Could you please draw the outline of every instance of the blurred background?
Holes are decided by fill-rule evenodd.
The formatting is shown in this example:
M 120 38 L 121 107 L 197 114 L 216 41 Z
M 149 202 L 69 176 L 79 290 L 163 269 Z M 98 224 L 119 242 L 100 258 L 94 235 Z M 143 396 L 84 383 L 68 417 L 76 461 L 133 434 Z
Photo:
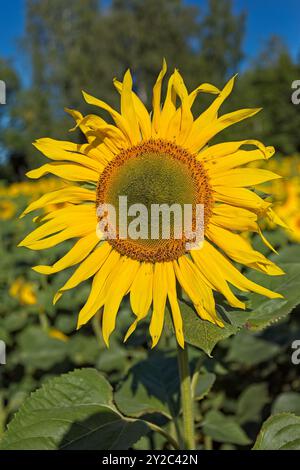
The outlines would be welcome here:
M 47 137 L 80 141 L 83 136 L 68 131 L 74 124 L 63 107 L 79 109 L 83 113 L 88 112 L 81 95 L 82 89 L 118 107 L 118 97 L 112 85 L 113 77 L 121 78 L 128 67 L 133 71 L 135 89 L 147 105 L 151 104 L 152 87 L 165 56 L 170 71 L 176 66 L 183 75 L 189 90 L 202 82 L 210 82 L 220 87 L 235 73 L 239 73 L 235 90 L 222 111 L 246 107 L 263 107 L 263 111 L 254 119 L 239 124 L 221 134 L 220 140 L 258 139 L 276 148 L 277 154 L 268 164 L 268 168 L 283 175 L 283 179 L 263 189 L 275 192 L 277 212 L 293 230 L 287 231 L 266 225 L 267 237 L 280 252 L 279 261 L 295 263 L 299 260 L 300 223 L 299 200 L 300 106 L 292 103 L 292 83 L 300 77 L 299 1 L 295 0 L 114 0 L 5 0 L 0 4 L 0 79 L 6 83 L 6 104 L 0 104 L 0 338 L 7 343 L 7 365 L 0 367 L 0 432 L 28 394 L 51 376 L 83 366 L 95 366 L 109 377 L 111 382 L 118 384 L 125 373 L 130 374 L 138 360 L 153 361 L 169 368 L 173 338 L 162 339 L 159 352 L 148 353 L 146 326 L 141 326 L 126 348 L 121 341 L 129 321 L 128 306 L 125 301 L 110 351 L 104 348 L 100 335 L 97 319 L 79 332 L 75 332 L 77 314 L 89 290 L 88 283 L 65 297 L 54 308 L 52 297 L 70 273 L 60 273 L 50 278 L 34 273 L 29 267 L 39 264 L 51 264 L 66 252 L 67 243 L 40 253 L 16 247 L 18 243 L 33 227 L 33 221 L 17 218 L 27 204 L 47 191 L 58 188 L 61 183 L 51 177 L 39 182 L 26 181 L 26 171 L 43 163 L 44 159 L 31 144 L 36 138 Z M 288 316 L 298 302 L 298 293 L 285 311 L 278 313 L 278 323 L 259 333 L 244 330 L 232 340 L 223 341 L 215 350 L 213 359 L 206 360 L 196 349 L 191 356 L 203 360 L 203 373 L 211 374 L 212 388 L 210 398 L 199 405 L 199 418 L 212 409 L 232 418 L 247 433 L 248 439 L 211 436 L 206 446 L 216 448 L 249 447 L 263 420 L 274 410 L 290 409 L 300 415 L 299 368 L 291 363 L 291 344 L 294 339 L 300 338 L 300 323 L 295 314 Z M 164 443 L 145 438 L 135 446 L 142 448 L 162 448 Z M 200 112 L 210 101 L 202 98 L 195 107 L 195 113 Z M 269 256 L 269 250 L 254 236 L 254 245 Z M 294 276 L 286 288 L 300 280 Z

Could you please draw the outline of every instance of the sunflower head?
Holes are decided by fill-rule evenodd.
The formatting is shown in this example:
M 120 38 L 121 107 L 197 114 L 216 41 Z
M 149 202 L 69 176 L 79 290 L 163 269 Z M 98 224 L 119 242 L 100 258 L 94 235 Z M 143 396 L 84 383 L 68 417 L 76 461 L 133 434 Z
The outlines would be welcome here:
M 126 340 L 137 327 L 138 322 L 150 314 L 150 332 L 153 347 L 158 343 L 163 328 L 165 307 L 169 304 L 178 343 L 184 348 L 184 330 L 178 299 L 182 295 L 193 304 L 196 315 L 223 328 L 223 321 L 216 312 L 214 293 L 219 292 L 230 306 L 243 309 L 245 305 L 232 292 L 230 284 L 245 292 L 253 291 L 272 298 L 282 296 L 247 279 L 231 261 L 271 275 L 283 274 L 281 269 L 252 247 L 241 232 L 258 232 L 265 243 L 270 247 L 260 228 L 260 220 L 267 218 L 278 224 L 283 224 L 269 203 L 252 190 L 258 185 L 279 177 L 266 169 L 247 168 L 247 164 L 254 161 L 267 161 L 274 153 L 274 147 L 266 147 L 257 140 L 245 140 L 209 145 L 210 140 L 224 129 L 256 114 L 260 109 L 241 109 L 220 116 L 220 107 L 231 92 L 235 81 L 235 76 L 221 90 L 205 82 L 189 93 L 179 72 L 175 70 L 168 79 L 166 96 L 162 101 L 162 83 L 167 69 L 165 61 L 153 88 L 152 113 L 150 113 L 134 91 L 131 74 L 127 70 L 122 81 L 113 80 L 120 97 L 120 111 L 115 110 L 103 101 L 84 93 L 85 102 L 108 113 L 115 124 L 111 124 L 95 114 L 83 116 L 77 111 L 67 109 L 86 138 L 86 142 L 82 144 L 43 138 L 33 144 L 51 161 L 41 167 L 28 173 L 29 178 L 38 178 L 49 173 L 69 182 L 64 188 L 46 193 L 27 208 L 23 215 L 43 207 L 53 207 L 42 218 L 42 224 L 26 237 L 21 244 L 35 250 L 51 247 L 67 239 L 75 239 L 74 247 L 51 266 L 35 266 L 35 270 L 44 274 L 52 274 L 71 266 L 77 265 L 72 275 L 55 296 L 55 302 L 68 290 L 92 277 L 92 284 L 89 296 L 79 314 L 78 327 L 84 324 L 101 309 L 103 337 L 106 343 L 115 327 L 116 317 L 123 298 L 128 295 L 134 319 L 126 335 Z M 193 115 L 193 103 L 203 93 L 216 95 L 211 104 L 199 117 Z M 198 224 L 198 207 L 202 208 L 201 228 L 203 239 L 190 249 Z M 178 229 L 187 209 L 191 207 L 189 231 Z M 163 232 L 162 208 L 170 208 L 167 237 Z M 113 217 L 108 217 L 108 208 L 114 208 Z M 124 231 L 124 213 L 128 219 Z M 151 217 L 154 205 L 157 213 Z

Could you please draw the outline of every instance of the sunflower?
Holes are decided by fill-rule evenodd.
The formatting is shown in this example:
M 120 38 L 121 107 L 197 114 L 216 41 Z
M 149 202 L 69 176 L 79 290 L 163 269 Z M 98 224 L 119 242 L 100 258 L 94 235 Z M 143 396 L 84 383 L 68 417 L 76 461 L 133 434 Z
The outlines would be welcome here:
M 247 279 L 234 264 L 240 264 L 270 275 L 283 275 L 282 270 L 255 249 L 240 234 L 247 231 L 260 233 L 265 243 L 269 244 L 260 231 L 259 221 L 265 217 L 279 224 L 283 224 L 268 202 L 251 189 L 262 183 L 280 177 L 269 170 L 244 167 L 250 162 L 269 159 L 274 153 L 274 147 L 266 147 L 258 140 L 245 140 L 208 145 L 209 141 L 218 133 L 233 124 L 255 115 L 260 109 L 241 109 L 219 116 L 219 109 L 233 89 L 235 77 L 231 78 L 222 90 L 204 82 L 189 94 L 179 71 L 175 70 L 168 81 L 165 99 L 161 105 L 162 85 L 167 68 L 164 62 L 153 89 L 153 109 L 151 115 L 134 90 L 130 71 L 126 72 L 122 82 L 114 80 L 114 85 L 120 96 L 120 113 L 103 101 L 83 92 L 85 102 L 111 115 L 113 125 L 94 113 L 83 117 L 79 111 L 67 109 L 86 138 L 86 142 L 81 144 L 44 138 L 36 141 L 34 146 L 52 161 L 26 174 L 34 179 L 51 174 L 68 181 L 68 186 L 45 194 L 27 208 L 23 215 L 48 205 L 68 202 L 68 206 L 50 212 L 38 219 L 43 222 L 19 244 L 34 250 L 49 248 L 71 238 L 78 239 L 70 251 L 51 266 L 40 265 L 33 268 L 37 272 L 49 275 L 78 264 L 73 274 L 55 295 L 54 304 L 67 291 L 92 277 L 92 284 L 88 299 L 79 313 L 78 328 L 87 322 L 102 308 L 102 332 L 106 345 L 115 327 L 116 317 L 123 298 L 128 294 L 134 319 L 125 337 L 125 341 L 133 332 L 139 323 L 151 311 L 149 331 L 152 338 L 152 348 L 159 342 L 163 328 L 166 304 L 170 309 L 179 346 L 184 347 L 183 323 L 178 301 L 179 293 L 183 291 L 201 318 L 222 328 L 223 322 L 216 313 L 214 291 L 222 294 L 230 306 L 244 310 L 245 304 L 233 293 L 231 285 L 245 292 L 255 292 L 270 298 L 278 298 L 282 296 Z M 187 251 L 184 238 L 133 239 L 120 237 L 99 239 L 97 207 L 101 202 L 114 204 L 120 195 L 126 195 L 130 203 L 155 204 L 202 204 L 204 208 L 204 241 L 199 249 Z M 195 119 L 191 108 L 200 93 L 216 94 L 214 102 Z
M 37 302 L 37 297 L 35 291 L 35 287 L 33 283 L 25 281 L 23 278 L 16 278 L 10 286 L 9 291 L 10 296 L 17 299 L 21 305 L 35 305 Z
M 5 220 L 5 221 L 13 218 L 15 214 L 16 210 L 16 206 L 12 201 L 8 200 L 0 200 L 0 220 Z

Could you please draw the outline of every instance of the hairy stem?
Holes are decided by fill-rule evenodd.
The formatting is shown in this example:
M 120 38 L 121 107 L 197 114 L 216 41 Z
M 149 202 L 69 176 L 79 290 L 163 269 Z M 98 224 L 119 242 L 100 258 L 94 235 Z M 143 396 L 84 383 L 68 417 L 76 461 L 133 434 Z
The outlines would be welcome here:
M 194 404 L 192 398 L 192 392 L 190 374 L 188 359 L 187 345 L 185 345 L 185 349 L 182 349 L 178 344 L 178 359 L 180 380 L 181 396 L 181 400 L 183 416 L 183 437 L 184 445 L 186 450 L 195 450 L 195 437 L 194 414 Z

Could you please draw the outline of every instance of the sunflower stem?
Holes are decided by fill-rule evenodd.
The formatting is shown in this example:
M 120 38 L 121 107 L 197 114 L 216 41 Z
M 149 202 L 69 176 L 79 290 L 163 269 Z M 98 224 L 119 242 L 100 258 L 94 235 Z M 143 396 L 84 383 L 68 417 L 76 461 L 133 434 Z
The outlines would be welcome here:
M 195 450 L 195 438 L 194 415 L 194 404 L 192 398 L 192 393 L 191 382 L 188 358 L 187 344 L 185 344 L 185 348 L 183 350 L 178 344 L 178 360 L 180 381 L 181 397 L 181 403 L 183 415 L 183 438 L 185 449 L 183 450 Z
M 159 426 L 155 424 L 148 421 L 146 421 L 146 422 L 150 429 L 154 431 L 154 432 L 158 432 L 160 434 L 164 437 L 165 437 L 167 441 L 171 444 L 174 449 L 179 450 L 179 446 L 177 442 L 170 433 L 167 432 Z

